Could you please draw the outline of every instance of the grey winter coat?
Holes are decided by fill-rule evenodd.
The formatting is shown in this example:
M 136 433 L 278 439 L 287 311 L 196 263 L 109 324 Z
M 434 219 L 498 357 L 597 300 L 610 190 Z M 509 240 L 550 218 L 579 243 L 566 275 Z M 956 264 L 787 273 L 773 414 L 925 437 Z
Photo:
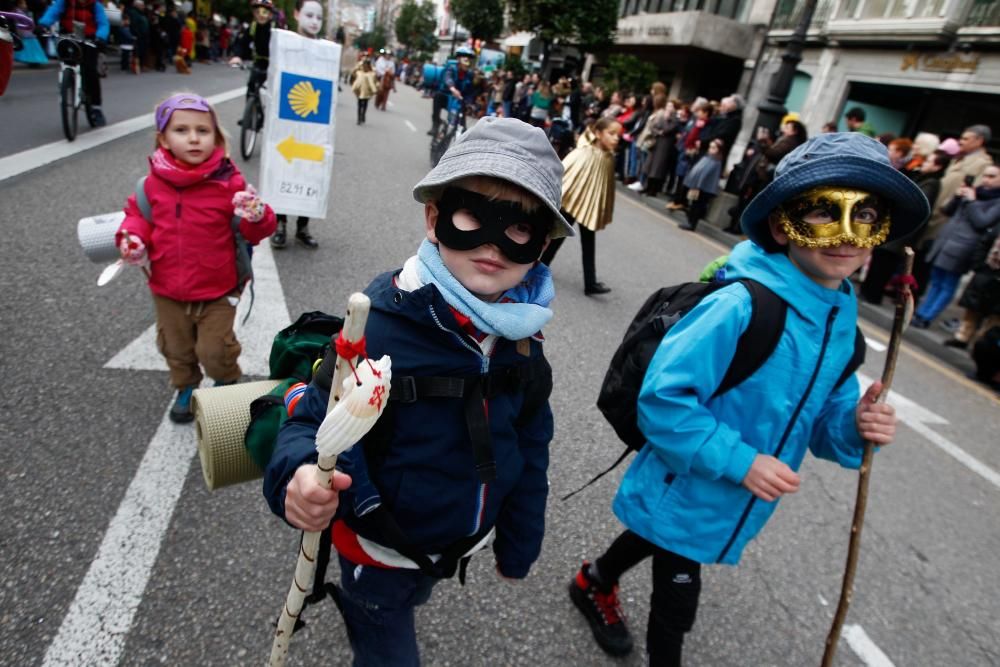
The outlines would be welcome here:
M 972 268 L 975 252 L 983 236 L 1000 222 L 1000 198 L 985 200 L 979 199 L 972 201 L 956 196 L 942 209 L 951 217 L 941 230 L 927 256 L 927 261 L 937 268 L 955 273 L 963 274 Z

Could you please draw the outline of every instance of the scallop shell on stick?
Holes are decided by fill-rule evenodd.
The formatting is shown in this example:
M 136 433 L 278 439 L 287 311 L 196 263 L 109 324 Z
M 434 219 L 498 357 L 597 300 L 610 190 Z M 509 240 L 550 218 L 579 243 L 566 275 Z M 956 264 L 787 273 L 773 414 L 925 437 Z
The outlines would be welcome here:
M 343 382 L 343 391 L 337 405 L 325 418 L 317 431 L 316 446 L 321 457 L 335 456 L 347 450 L 362 438 L 374 425 L 384 410 L 388 401 L 391 382 L 391 359 L 387 355 L 376 361 L 368 360 L 359 362 L 354 373 L 348 375 Z

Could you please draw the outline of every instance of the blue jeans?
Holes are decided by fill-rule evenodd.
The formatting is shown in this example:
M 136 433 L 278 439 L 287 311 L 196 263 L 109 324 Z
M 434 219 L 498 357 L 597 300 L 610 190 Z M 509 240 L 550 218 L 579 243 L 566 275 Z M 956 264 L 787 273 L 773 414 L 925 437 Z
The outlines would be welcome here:
M 625 176 L 631 178 L 636 178 L 638 175 L 639 161 L 639 150 L 634 141 L 628 144 L 628 152 L 626 156 L 626 161 Z
M 502 104 L 504 118 L 509 118 L 513 117 L 512 114 L 512 108 L 513 104 L 512 101 L 504 101 Z
M 439 580 L 418 570 L 381 568 L 357 565 L 338 555 L 341 572 L 341 596 L 342 610 L 354 656 L 353 667 L 417 667 L 420 663 L 415 627 L 414 608 L 428 601 L 433 587 Z
M 929 322 L 933 320 L 948 306 L 955 294 L 962 274 L 944 270 L 934 266 L 931 271 L 931 282 L 922 302 L 916 312 L 916 316 Z

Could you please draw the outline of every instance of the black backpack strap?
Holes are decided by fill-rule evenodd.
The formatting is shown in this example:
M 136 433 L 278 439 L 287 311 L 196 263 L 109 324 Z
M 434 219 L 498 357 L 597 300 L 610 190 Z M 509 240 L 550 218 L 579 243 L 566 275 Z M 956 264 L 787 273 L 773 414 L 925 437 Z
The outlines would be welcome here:
M 738 340 L 734 356 L 725 376 L 713 396 L 718 396 L 735 387 L 747 379 L 761 367 L 771 355 L 777 346 L 784 331 L 787 309 L 787 303 L 771 290 L 762 284 L 752 279 L 740 279 L 739 282 L 743 284 L 750 293 L 752 306 L 751 318 L 747 328 Z
M 393 376 L 391 385 L 389 408 L 395 403 L 411 403 L 421 399 L 440 398 L 463 399 L 466 423 L 480 480 L 484 483 L 492 482 L 497 475 L 489 426 L 482 402 L 504 393 L 525 392 L 525 398 L 515 424 L 521 426 L 531 419 L 546 402 L 551 392 L 552 385 L 551 368 L 546 359 L 541 356 L 530 362 L 498 369 L 487 374 L 467 376 Z M 376 425 L 377 432 L 366 437 L 365 450 L 370 462 L 377 463 L 385 455 L 391 438 L 391 430 L 377 428 L 379 423 L 391 421 L 383 416 Z M 325 359 L 314 381 L 325 375 L 323 371 Z
M 450 544 L 442 550 L 440 559 L 435 563 L 424 553 L 412 545 L 390 512 L 383 504 L 358 519 L 366 527 L 365 531 L 378 543 L 394 550 L 417 564 L 421 571 L 436 578 L 450 578 L 458 572 L 460 581 L 464 585 L 465 571 L 469 559 L 465 554 L 483 539 L 489 531 L 487 530 L 462 538 Z
M 854 349 L 852 355 L 834 386 L 834 390 L 839 389 L 841 385 L 849 379 L 861 366 L 864 363 L 867 349 L 867 344 L 864 336 L 859 327 L 856 327 L 856 335 L 854 343 Z
M 529 423 L 546 404 L 550 396 L 553 387 L 552 372 L 551 367 L 545 356 L 541 355 L 530 363 L 530 376 L 524 379 L 524 390 L 525 394 L 521 409 L 515 421 L 515 427 L 523 427 Z
M 561 501 L 565 501 L 587 488 L 620 465 L 625 458 L 634 451 L 627 446 L 617 460 L 606 469 L 598 474 L 582 486 L 562 497 L 561 496 Z
M 476 467 L 480 481 L 484 484 L 491 482 L 496 478 L 496 465 L 493 451 L 491 434 L 483 402 L 485 398 L 483 390 L 487 382 L 482 379 L 489 376 L 482 376 L 482 378 L 474 378 L 471 383 L 467 383 L 468 390 L 464 401 L 464 410 Z
M 337 355 L 331 348 L 322 358 L 320 365 L 314 373 L 311 382 L 321 389 L 327 392 L 331 391 L 333 376 L 337 359 Z

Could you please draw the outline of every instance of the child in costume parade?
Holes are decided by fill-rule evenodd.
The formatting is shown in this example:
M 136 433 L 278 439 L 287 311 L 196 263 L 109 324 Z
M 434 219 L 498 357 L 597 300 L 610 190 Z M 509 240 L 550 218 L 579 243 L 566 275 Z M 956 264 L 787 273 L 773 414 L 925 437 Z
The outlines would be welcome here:
M 238 55 L 230 59 L 230 64 L 239 64 L 244 60 L 252 59 L 253 67 L 248 83 L 248 92 L 259 88 L 266 83 L 270 61 L 270 37 L 273 24 L 274 6 L 271 0 L 252 0 L 251 4 L 254 20 L 237 43 L 235 49 Z M 323 9 L 321 4 L 315 0 L 297 0 L 294 12 L 298 34 L 313 39 L 318 38 L 323 19 Z M 299 216 L 296 222 L 295 240 L 306 248 L 317 249 L 319 244 L 308 230 L 309 217 Z M 276 249 L 283 249 L 287 247 L 287 216 L 279 213 L 277 228 L 270 240 L 271 246 Z
M 352 90 L 355 94 L 357 98 L 357 125 L 365 124 L 367 108 L 370 100 L 378 92 L 378 85 L 376 77 L 369 60 L 366 58 L 360 62 L 352 83 Z
M 130 264 L 148 266 L 149 285 L 157 312 L 157 345 L 169 368 L 171 382 L 178 392 L 168 416 L 175 422 L 191 422 L 191 394 L 203 378 L 200 364 L 217 385 L 234 383 L 242 376 L 237 360 L 242 349 L 232 328 L 242 285 L 238 284 L 233 216 L 240 216 L 239 233 L 252 245 L 271 235 L 275 227 L 274 213 L 262 202 L 229 159 L 226 140 L 219 127 L 215 111 L 205 99 L 189 92 L 170 96 L 156 108 L 156 150 L 149 159 L 150 171 L 143 184 L 145 204 L 134 194 L 129 197 L 116 239 L 123 259 Z
M 341 569 L 340 600 L 356 665 L 419 665 L 413 609 L 428 600 L 436 583 L 457 573 L 463 579 L 469 556 L 491 544 L 500 577 L 523 579 L 540 553 L 547 495 L 548 446 L 553 434 L 553 418 L 548 402 L 552 374 L 543 354 L 541 329 L 552 317 L 553 284 L 547 267 L 537 261 L 549 240 L 573 233 L 560 213 L 562 166 L 542 131 L 515 119 L 483 118 L 444 154 L 438 165 L 414 188 L 414 198 L 424 205 L 426 238 L 401 269 L 378 276 L 365 291 L 372 301 L 365 335 L 368 356 L 391 355 L 393 383 L 388 407 L 373 431 L 339 458 L 332 491 L 314 483 L 315 436 L 326 413 L 328 393 L 312 383 L 282 428 L 264 479 L 264 492 L 273 512 L 298 529 L 320 531 L 330 526 Z
M 587 296 L 611 292 L 609 287 L 597 280 L 595 262 L 595 234 L 611 223 L 613 215 L 615 191 L 614 156 L 622 130 L 621 124 L 610 115 L 599 120 L 582 133 L 575 149 L 569 153 L 563 161 L 564 169 L 562 207 L 567 219 L 579 225 L 584 279 L 584 291 Z M 549 246 L 541 261 L 547 265 L 551 264 L 564 239 L 557 239 Z
M 569 585 L 570 598 L 588 621 L 599 646 L 613 656 L 629 653 L 633 643 L 618 604 L 618 583 L 623 573 L 652 555 L 653 589 L 646 638 L 649 665 L 680 666 L 684 635 L 693 627 L 700 593 L 702 564 L 738 564 L 744 547 L 765 525 L 781 496 L 799 490 L 798 470 L 807 451 L 851 469 L 860 466 L 864 439 L 883 446 L 893 441 L 896 419 L 892 406 L 874 403 L 882 384 L 876 381 L 861 398 L 856 377 L 841 377 L 855 350 L 857 302 L 848 277 L 861 267 L 878 244 L 907 237 L 926 222 L 930 207 L 919 188 L 891 166 L 885 146 L 858 133 L 821 134 L 792 151 L 777 167 L 775 178 L 745 209 L 741 225 L 750 240 L 735 246 L 723 271 L 725 280 L 752 278 L 790 304 L 778 346 L 759 370 L 732 390 L 714 395 L 731 362 L 739 336 L 747 327 L 754 308 L 745 285 L 733 283 L 710 294 L 671 327 L 660 343 L 646 373 L 638 401 L 638 424 L 647 441 L 626 473 L 612 508 L 626 529 L 597 560 L 584 563 Z

